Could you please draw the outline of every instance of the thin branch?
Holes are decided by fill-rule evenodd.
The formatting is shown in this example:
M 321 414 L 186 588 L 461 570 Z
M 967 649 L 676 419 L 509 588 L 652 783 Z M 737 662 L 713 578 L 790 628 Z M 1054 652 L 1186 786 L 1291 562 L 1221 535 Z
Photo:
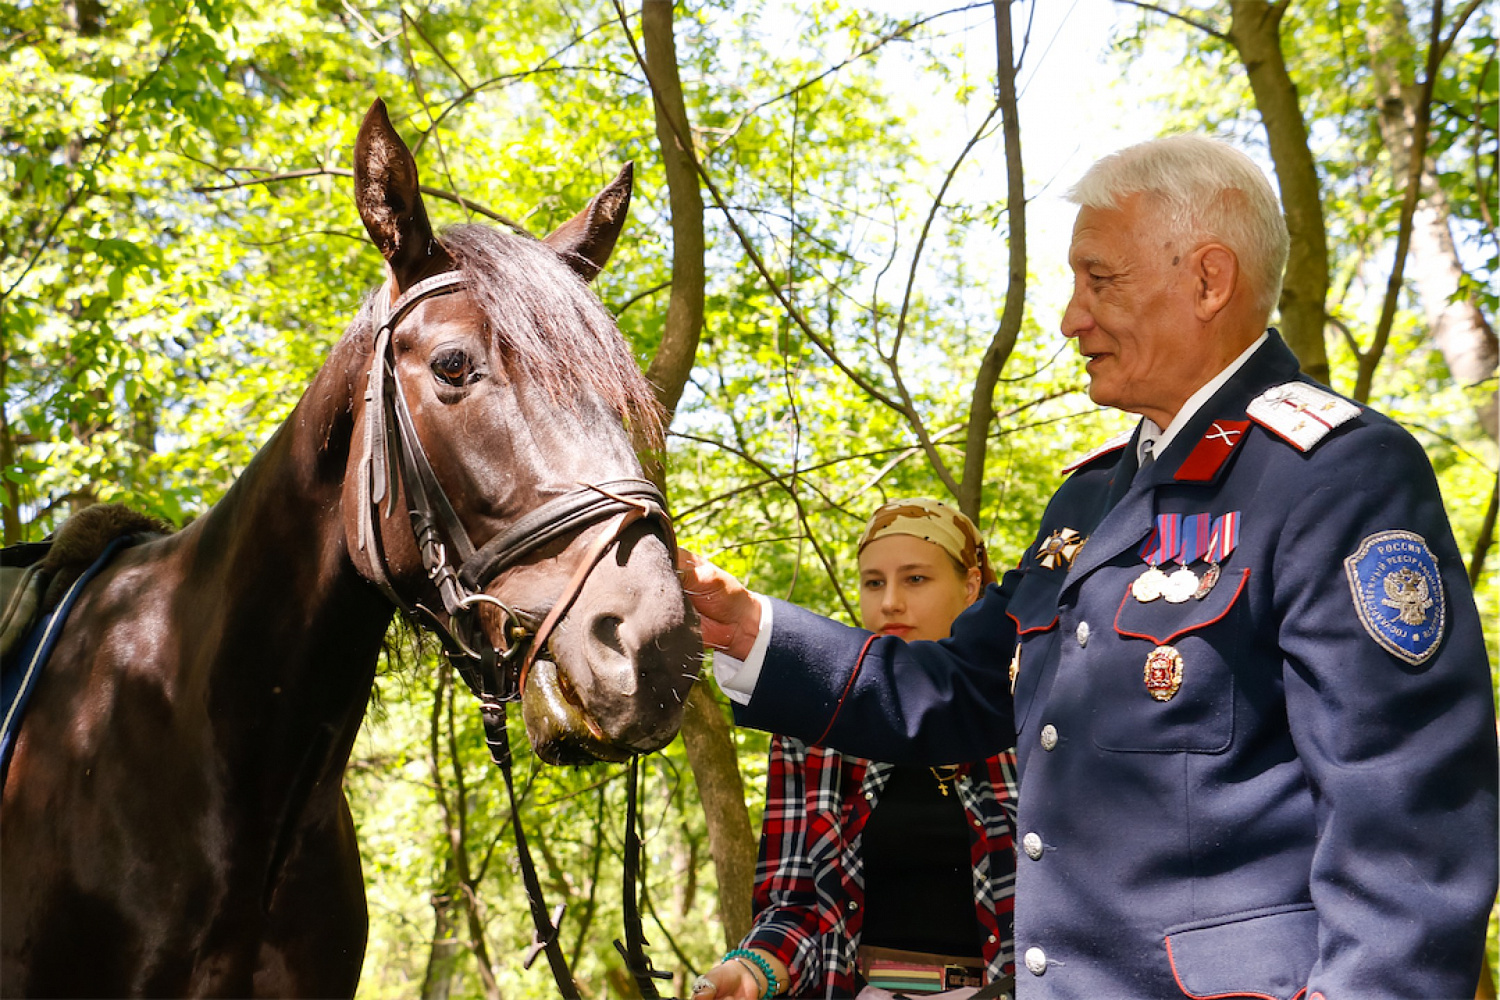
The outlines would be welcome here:
M 559 49 L 548 55 L 535 67 L 529 70 L 501 74 L 481 81 L 471 86 L 466 85 L 465 91 L 453 98 L 433 120 L 432 124 L 435 128 L 452 112 L 482 92 L 498 85 L 509 85 L 536 75 L 572 71 L 585 71 L 617 76 L 633 83 L 638 82 L 635 78 L 610 66 L 572 65 L 547 66 L 547 64 L 579 44 L 590 35 L 600 30 L 611 22 L 606 21 L 590 31 L 571 40 Z
M 642 300 L 671 287 L 671 279 L 635 294 L 618 307 L 610 307 L 611 314 L 617 317 L 623 314 L 629 307 Z
M 796 247 L 796 198 L 797 126 L 801 104 L 800 93 L 793 98 L 788 163 L 788 212 L 791 222 L 787 235 L 786 292 L 789 301 L 795 297 Z M 789 338 L 782 338 L 782 380 L 788 411 L 792 423 L 790 491 L 795 492 L 800 471 L 802 426 L 800 408 L 794 379 Z M 795 589 L 799 580 L 806 539 L 799 539 L 793 564 L 792 577 L 787 588 L 788 600 Z
M 918 270 L 927 239 L 947 191 L 961 166 L 974 147 L 985 137 L 990 125 L 1002 108 L 1002 102 L 997 100 L 951 165 L 925 219 L 913 256 L 896 325 L 895 336 L 890 353 L 884 357 L 902 401 L 904 414 L 916 433 L 937 475 L 954 498 L 961 500 L 963 490 L 930 440 L 925 425 L 901 374 L 898 359 Z
M 739 116 L 734 125 L 721 129 L 725 136 L 715 149 L 734 136 L 752 116 L 770 106 L 793 96 L 838 72 L 849 65 L 874 53 L 889 43 L 903 38 L 918 27 L 940 18 L 986 6 L 988 2 L 976 2 L 915 19 L 879 38 L 864 49 L 852 55 L 815 76 L 805 79 L 786 91 L 753 105 Z
M 648 891 L 643 891 L 641 897 L 651 917 L 666 938 L 670 949 L 686 969 L 695 975 L 699 972 L 684 952 L 675 938 L 657 913 Z
M 1352 399 L 1367 404 L 1372 388 L 1375 372 L 1385 353 L 1393 327 L 1399 296 L 1403 288 L 1405 269 L 1414 227 L 1414 217 L 1421 194 L 1422 179 L 1426 166 L 1433 90 L 1440 58 L 1440 40 L 1443 0 L 1435 0 L 1424 78 L 1419 86 L 1410 139 L 1409 164 L 1399 220 L 1395 252 L 1376 332 L 1369 350 L 1360 359 Z
M 794 216 L 772 207 L 732 203 L 728 207 L 743 214 L 754 217 L 765 217 L 786 223 L 790 232 L 789 240 L 799 232 L 821 249 L 833 256 L 848 256 L 847 250 L 820 236 Z M 834 205 L 836 209 L 844 206 Z M 803 190 L 804 195 L 809 193 Z
M 780 485 L 780 478 L 774 472 L 765 478 L 747 483 L 708 498 L 701 503 L 681 510 L 674 517 L 679 524 L 693 524 L 699 514 L 710 515 L 717 505 L 738 495 L 772 485 Z M 881 459 L 892 454 L 921 448 L 919 443 L 906 443 L 837 457 L 803 468 L 803 475 L 855 461 Z M 1069 385 L 1017 405 L 996 417 L 997 424 L 1056 399 L 1082 391 L 1081 385 Z M 669 431 L 668 436 L 716 447 L 738 456 L 742 452 L 718 440 L 701 437 L 685 432 Z M 1055 422 L 1050 419 L 1037 422 L 996 429 L 989 434 L 990 440 L 1001 440 L 1009 435 Z M 949 438 L 965 428 L 961 421 L 935 432 L 934 438 L 939 445 L 952 447 L 959 443 Z M 1071 413 L 1068 418 L 1079 415 Z
M 798 520 L 803 529 L 802 534 L 811 545 L 830 580 L 835 582 L 835 591 L 846 612 L 852 620 L 859 621 L 859 616 L 837 583 L 837 576 L 830 558 L 818 540 L 818 534 L 812 530 L 808 513 L 801 498 L 791 484 L 782 476 L 743 449 L 734 447 L 724 442 L 685 433 L 677 433 L 676 437 L 717 447 L 736 456 L 759 471 L 783 490 L 796 508 Z
M 671 116 L 665 116 L 665 120 L 721 213 L 759 274 L 788 315 L 829 361 L 866 394 L 898 412 L 903 412 L 901 406 L 870 380 L 844 362 L 830 344 L 814 330 L 769 271 L 763 259 L 729 208 L 723 194 L 694 151 L 690 139 Z M 655 100 L 661 91 L 653 79 L 645 59 L 628 24 L 628 16 L 619 0 L 612 0 L 621 26 L 638 65 L 644 76 Z
M 604 777 L 575 790 L 541 802 L 535 803 L 535 810 L 542 812 L 548 812 L 561 803 L 577 798 L 592 791 L 601 790 L 625 775 L 625 769 L 622 768 L 606 773 Z
M 632 83 L 640 83 L 637 78 L 606 65 L 582 65 L 564 64 L 556 66 L 539 65 L 533 69 L 497 75 L 475 84 L 463 93 L 452 99 L 436 117 L 434 125 L 441 123 L 449 114 L 482 92 L 498 85 L 509 85 L 538 75 L 569 72 L 585 72 L 614 76 Z
M 597 908 L 597 893 L 604 849 L 604 839 L 602 832 L 604 821 L 606 791 L 602 786 L 598 788 L 598 800 L 594 824 L 594 842 L 591 861 L 592 871 L 588 880 L 588 892 L 581 917 L 577 922 L 577 928 L 569 962 L 569 968 L 577 968 L 581 952 Z
M 1029 7 L 1027 23 L 1020 49 L 1015 60 L 1014 70 L 1016 74 L 1020 73 L 1023 67 L 1026 55 L 1029 50 L 1032 29 L 1034 24 L 1038 4 L 1034 2 Z
M 1026 382 L 1034 378 L 1052 366 L 1062 354 L 1069 350 L 1070 345 L 1065 343 L 1054 350 L 1053 355 L 1025 374 L 1002 377 L 996 380 L 1001 384 L 1010 384 Z M 1065 391 L 1072 391 L 1078 387 L 1071 387 Z
M 238 238 L 236 242 L 243 246 L 261 248 L 284 245 L 317 236 L 340 238 L 362 243 L 366 242 L 367 236 L 363 233 L 350 230 L 306 229 L 281 238 L 270 240 L 253 240 L 242 237 Z
M 415 24 L 402 5 L 400 12 L 400 46 L 409 70 L 408 79 L 420 105 L 428 120 L 428 128 L 421 131 L 416 147 L 418 151 L 430 137 L 436 147 L 442 175 L 451 187 L 457 187 L 444 145 L 435 124 L 435 117 L 429 104 L 406 26 Z
M 9 44 L 0 49 L 0 59 L 7 59 L 12 51 L 31 45 L 35 40 L 43 34 L 40 28 L 34 28 L 22 32 L 8 39 Z
M 1364 357 L 1350 327 L 1341 319 L 1329 313 L 1327 317 L 1328 323 L 1332 326 L 1342 335 L 1347 347 L 1358 361 Z
M 933 200 L 923 224 L 913 256 L 897 320 L 895 338 L 887 361 L 892 364 L 899 353 L 921 257 L 928 237 L 937 215 L 943 204 L 943 200 L 957 173 L 970 152 L 987 134 L 990 124 L 1002 108 L 998 99 L 950 166 Z
M 1161 14 L 1189 25 L 1223 42 L 1229 42 L 1228 35 L 1204 23 L 1195 20 L 1184 15 L 1141 0 L 1116 0 L 1116 2 L 1125 4 Z
M 1450 34 L 1438 44 L 1435 63 L 1440 63 L 1446 56 L 1455 42 L 1461 30 L 1481 4 L 1482 0 L 1469 0 L 1465 7 L 1460 10 L 1455 17 Z M 1436 10 L 1440 12 L 1440 6 Z
M 353 171 L 346 168 L 320 166 L 259 176 L 220 185 L 200 185 L 190 189 L 195 193 L 214 193 L 253 186 L 321 176 L 353 177 Z M 422 184 L 419 188 L 423 194 L 453 203 L 508 227 L 520 235 L 532 236 L 525 228 L 513 220 L 472 200 L 448 191 Z
M 1489 461 L 1437 426 L 1412 419 L 1402 419 L 1402 425 L 1412 432 L 1419 431 L 1446 445 L 1465 460 L 1484 469 L 1493 476 L 1496 470 L 1490 465 Z
M 406 22 L 411 24 L 419 36 L 429 49 L 442 63 L 459 83 L 467 89 L 470 86 L 461 73 L 449 60 L 422 28 L 418 19 L 408 15 L 403 5 L 401 15 Z
M 1472 588 L 1477 588 L 1488 553 L 1494 542 L 1497 514 L 1497 507 L 1500 507 L 1500 480 L 1497 480 L 1491 492 L 1487 509 L 1470 558 L 1468 570 L 1469 581 Z
M 130 94 L 107 119 L 102 135 L 94 142 L 96 149 L 91 167 L 98 167 L 111 141 L 138 95 L 162 72 L 177 53 L 184 37 L 184 29 L 192 9 L 191 4 L 183 13 L 174 29 L 175 35 L 152 70 L 143 77 Z M 41 255 L 51 243 L 52 237 L 86 192 L 88 185 L 81 183 L 70 195 L 13 282 L 0 293 L 0 304 L 4 303 L 34 268 Z

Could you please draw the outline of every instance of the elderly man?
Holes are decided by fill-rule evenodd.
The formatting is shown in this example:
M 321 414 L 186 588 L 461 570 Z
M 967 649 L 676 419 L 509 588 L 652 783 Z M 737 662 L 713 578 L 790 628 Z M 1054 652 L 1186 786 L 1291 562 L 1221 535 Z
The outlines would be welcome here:
M 1021 770 L 1016 937 L 1020 997 L 1142 998 L 1243 996 L 1338 1000 L 1473 997 L 1496 880 L 1496 744 L 1490 679 L 1477 611 L 1430 466 L 1417 442 L 1390 420 L 1300 376 L 1296 360 L 1268 323 L 1289 245 L 1274 193 L 1249 158 L 1215 141 L 1182 135 L 1141 144 L 1099 161 L 1071 192 L 1079 208 L 1069 257 L 1075 286 L 1061 326 L 1085 358 L 1093 400 L 1142 416 L 1133 433 L 1078 463 L 1044 512 L 1035 543 L 940 644 L 873 636 L 750 593 L 716 567 L 685 554 L 683 568 L 726 688 L 741 722 L 881 759 L 926 763 L 968 760 L 1017 744 Z

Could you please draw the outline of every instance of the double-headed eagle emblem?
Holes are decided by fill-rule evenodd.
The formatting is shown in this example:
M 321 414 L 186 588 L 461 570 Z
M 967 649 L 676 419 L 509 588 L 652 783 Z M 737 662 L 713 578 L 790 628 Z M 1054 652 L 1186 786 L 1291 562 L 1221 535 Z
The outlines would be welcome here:
M 1406 625 L 1420 625 L 1426 620 L 1427 612 L 1435 602 L 1430 598 L 1428 583 L 1422 575 L 1408 568 L 1403 568 L 1387 575 L 1384 579 L 1385 598 L 1382 604 L 1399 612 L 1399 620 Z

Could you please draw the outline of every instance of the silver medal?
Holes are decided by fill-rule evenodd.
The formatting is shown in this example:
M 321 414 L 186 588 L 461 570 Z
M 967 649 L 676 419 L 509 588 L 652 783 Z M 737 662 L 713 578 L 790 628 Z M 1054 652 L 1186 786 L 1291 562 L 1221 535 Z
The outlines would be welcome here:
M 1154 566 L 1149 568 L 1131 584 L 1131 594 L 1140 603 L 1148 603 L 1162 596 L 1168 578 L 1161 570 Z
M 1162 595 L 1167 602 L 1175 604 L 1183 603 L 1191 599 L 1199 586 L 1199 580 L 1196 574 L 1189 568 L 1182 566 L 1167 577 L 1162 587 Z

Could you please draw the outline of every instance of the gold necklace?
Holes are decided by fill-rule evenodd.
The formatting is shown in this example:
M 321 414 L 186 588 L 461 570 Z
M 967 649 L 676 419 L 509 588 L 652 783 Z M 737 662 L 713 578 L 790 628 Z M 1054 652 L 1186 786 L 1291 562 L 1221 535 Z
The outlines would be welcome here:
M 963 765 L 941 765 L 939 766 L 929 766 L 929 770 L 937 781 L 940 794 L 945 797 L 949 794 L 948 783 L 956 779 Z

